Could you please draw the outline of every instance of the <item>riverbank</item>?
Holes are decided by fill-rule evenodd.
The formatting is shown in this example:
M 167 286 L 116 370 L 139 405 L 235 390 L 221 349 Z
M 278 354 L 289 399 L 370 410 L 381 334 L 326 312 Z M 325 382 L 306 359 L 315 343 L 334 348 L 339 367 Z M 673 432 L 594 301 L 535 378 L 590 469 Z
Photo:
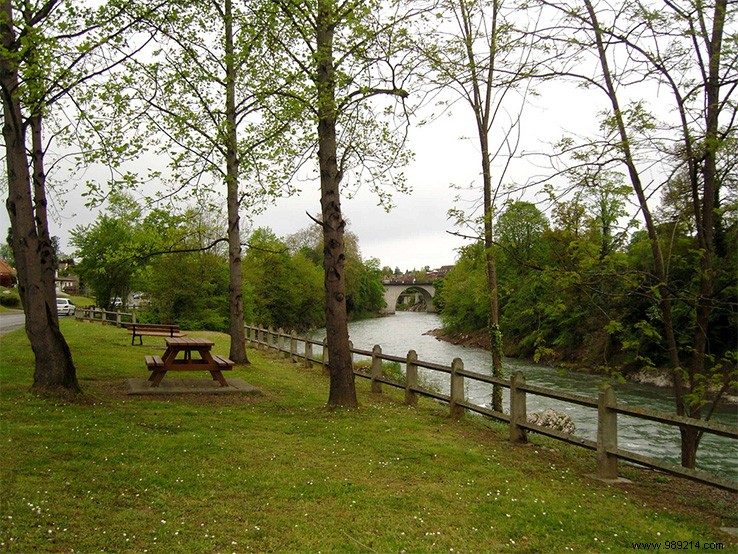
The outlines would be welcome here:
M 445 341 L 458 346 L 480 348 L 486 350 L 490 350 L 490 341 L 489 334 L 485 331 L 478 331 L 471 333 L 451 333 L 447 332 L 441 328 L 428 330 L 424 335 L 432 336 L 440 340 Z
M 329 382 L 321 367 L 308 369 L 269 353 L 249 349 L 250 366 L 237 366 L 231 373 L 258 388 L 260 395 L 139 397 L 126 395 L 125 380 L 147 372 L 142 357 L 161 350 L 132 346 L 125 330 L 66 319 L 60 323 L 73 355 L 88 402 L 72 403 L 43 399 L 28 393 L 34 365 L 32 352 L 22 331 L 2 337 L 0 408 L 4 416 L 0 452 L 4 518 L 0 522 L 0 549 L 10 552 L 68 551 L 91 552 L 450 552 L 631 552 L 634 543 L 697 540 L 734 549 L 738 539 L 722 529 L 738 527 L 737 495 L 627 465 L 621 469 L 630 482 L 614 485 L 592 479 L 595 455 L 539 436 L 526 445 L 510 445 L 505 428 L 477 417 L 455 422 L 435 401 L 421 399 L 417 407 L 403 405 L 404 393 L 389 388 L 381 395 L 371 394 L 369 381 L 357 380 L 359 410 L 326 410 Z M 228 353 L 228 337 L 219 333 L 192 332 L 214 341 L 216 353 Z
M 557 363 L 555 367 L 593 375 L 603 375 L 612 376 L 616 375 L 625 379 L 630 382 L 656 387 L 665 391 L 673 389 L 674 383 L 670 371 L 662 369 L 636 370 L 622 373 L 616 368 L 609 368 L 601 366 L 595 368 L 581 364 L 569 363 Z M 489 335 L 484 329 L 471 333 L 450 333 L 440 328 L 428 330 L 424 334 L 457 346 L 477 348 L 490 351 Z M 738 394 L 723 394 L 720 403 L 731 406 L 738 406 Z
M 441 328 L 429 330 L 426 334 L 435 337 L 439 340 L 445 341 L 458 346 L 479 348 L 489 351 L 490 347 L 489 333 L 484 329 L 469 333 L 450 333 Z M 655 371 L 648 374 L 640 372 L 633 372 L 628 377 L 631 381 L 663 387 L 674 386 L 670 376 L 666 371 Z M 593 367 L 588 365 L 571 362 L 547 361 L 550 366 L 592 374 L 610 375 L 617 369 L 604 366 Z M 506 352 L 506 356 L 515 358 L 519 357 Z M 527 361 L 534 363 L 532 359 Z

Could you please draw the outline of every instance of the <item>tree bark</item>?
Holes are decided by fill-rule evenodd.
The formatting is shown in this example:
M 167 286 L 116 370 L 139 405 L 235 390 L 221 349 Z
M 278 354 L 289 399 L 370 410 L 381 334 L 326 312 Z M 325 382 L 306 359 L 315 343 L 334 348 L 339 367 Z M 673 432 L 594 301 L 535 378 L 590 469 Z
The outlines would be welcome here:
M 699 291 L 695 309 L 695 329 L 691 352 L 691 363 L 687 372 L 681 365 L 673 321 L 671 300 L 665 267 L 658 236 L 630 149 L 628 135 L 618 101 L 617 94 L 607 62 L 602 34 L 591 0 L 584 0 L 595 35 L 600 62 L 618 130 L 626 165 L 643 214 L 651 245 L 660 308 L 675 386 L 676 413 L 697 419 L 702 417 L 700 406 L 689 401 L 689 395 L 698 385 L 698 378 L 705 375 L 709 323 L 715 282 L 713 263 L 714 249 L 715 204 L 718 188 L 716 161 L 719 140 L 718 136 L 719 94 L 720 85 L 719 72 L 723 30 L 728 0 L 717 0 L 714 9 L 711 37 L 703 37 L 708 43 L 708 77 L 704 84 L 706 112 L 705 143 L 704 160 L 697 159 L 691 138 L 685 122 L 684 134 L 685 146 L 690 156 L 688 160 L 692 190 L 692 204 L 698 244 L 701 252 L 700 261 Z M 681 462 L 684 467 L 695 468 L 698 447 L 702 433 L 691 429 L 681 428 Z M 702 161 L 702 191 L 697 168 Z
M 480 139 L 482 155 L 484 198 L 485 213 L 484 218 L 484 238 L 487 285 L 487 294 L 489 306 L 489 318 L 488 329 L 490 337 L 490 348 L 492 356 L 492 373 L 494 377 L 503 379 L 502 362 L 502 336 L 499 317 L 498 284 L 496 258 L 492 223 L 493 209 L 492 181 L 487 134 L 480 129 Z M 501 385 L 493 384 L 492 403 L 493 409 L 501 412 L 503 408 L 503 391 Z
M 249 363 L 246 352 L 246 343 L 243 298 L 243 288 L 239 204 L 239 169 L 235 97 L 236 93 L 236 69 L 234 59 L 233 24 L 232 0 L 225 0 L 225 35 L 226 79 L 226 171 L 228 226 L 229 261 L 230 344 L 229 358 L 236 363 Z
M 702 163 L 702 190 L 700 195 L 698 178 L 696 174 L 689 176 L 693 179 L 692 188 L 697 241 L 700 252 L 699 290 L 695 310 L 695 325 L 690 373 L 690 389 L 693 387 L 697 378 L 705 375 L 710 319 L 713 301 L 715 284 L 714 259 L 715 253 L 715 201 L 718 197 L 719 183 L 717 167 L 717 152 L 719 148 L 720 79 L 719 75 L 723 33 L 727 9 L 727 0 L 719 0 L 715 3 L 713 17 L 713 26 L 709 37 L 703 37 L 707 43 L 708 61 L 708 72 L 705 86 L 705 126 L 704 157 Z M 702 434 L 691 429 L 681 428 L 682 447 L 681 452 L 682 466 L 695 468 L 697 450 Z M 690 417 L 701 418 L 701 410 L 699 405 L 686 405 L 685 410 Z
M 4 124 L 2 131 L 5 142 L 8 183 L 8 197 L 6 203 L 12 230 L 12 244 L 18 275 L 19 292 L 26 317 L 25 329 L 35 356 L 34 380 L 32 389 L 36 391 L 76 395 L 82 392 L 78 384 L 70 350 L 59 328 L 54 289 L 54 258 L 47 223 L 43 153 L 41 138 L 41 116 L 32 119 L 32 149 L 34 172 L 33 179 L 34 195 L 26 150 L 26 131 L 19 95 L 18 63 L 13 55 L 17 48 L 13 24 L 13 14 L 10 2 L 3 2 L 0 14 L 0 40 L 4 54 L 0 54 L 0 91 L 3 103 Z
M 492 26 L 489 32 L 489 56 L 486 69 L 486 87 L 483 94 L 482 87 L 483 81 L 477 61 L 477 55 L 472 48 L 474 33 L 469 7 L 464 0 L 460 0 L 459 5 L 461 16 L 461 28 L 465 41 L 466 54 L 472 82 L 471 106 L 475 115 L 480 146 L 483 184 L 484 226 L 484 250 L 487 285 L 487 298 L 489 311 L 488 322 L 493 377 L 503 379 L 502 360 L 502 335 L 500 327 L 497 271 L 493 224 L 494 200 L 492 189 L 491 158 L 489 143 L 490 121 L 492 114 L 491 97 L 497 51 L 497 39 L 498 3 L 492 2 Z M 501 412 L 503 408 L 503 390 L 501 385 L 493 385 L 492 402 L 493 409 Z
M 329 406 L 354 407 L 358 405 L 350 350 L 347 314 L 344 265 L 345 260 L 344 237 L 345 222 L 342 217 L 339 186 L 342 178 L 337 155 L 335 81 L 335 73 L 333 55 L 333 43 L 334 27 L 333 20 L 334 2 L 330 0 L 318 0 L 317 25 L 316 83 L 318 96 L 318 150 L 321 190 L 321 203 L 324 244 L 324 280 L 326 296 L 326 328 L 328 349 L 330 354 L 328 366 L 330 378 Z

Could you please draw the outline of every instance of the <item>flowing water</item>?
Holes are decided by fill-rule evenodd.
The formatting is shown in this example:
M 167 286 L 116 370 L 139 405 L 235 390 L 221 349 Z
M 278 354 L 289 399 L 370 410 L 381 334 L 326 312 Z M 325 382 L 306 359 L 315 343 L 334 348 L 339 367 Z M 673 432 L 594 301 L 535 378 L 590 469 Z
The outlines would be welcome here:
M 466 347 L 444 342 L 423 333 L 442 326 L 436 314 L 398 312 L 395 316 L 352 322 L 349 327 L 350 337 L 356 349 L 371 350 L 376 343 L 380 345 L 384 354 L 405 356 L 409 350 L 415 350 L 420 360 L 448 365 L 457 357 L 463 360 L 465 369 L 481 373 L 491 374 L 491 358 L 489 352 L 476 348 Z M 680 459 L 679 428 L 621 415 L 618 418 L 618 446 L 622 449 L 677 464 Z M 561 370 L 514 359 L 505 359 L 504 364 L 505 378 L 519 370 L 525 375 L 526 382 L 548 388 L 583 395 L 596 400 L 600 386 L 607 378 L 578 372 Z M 698 452 L 698 467 L 729 479 L 738 480 L 738 441 L 705 433 Z M 674 401 L 670 390 L 648 385 L 629 383 L 614 383 L 618 403 L 674 414 Z M 575 435 L 596 441 L 597 413 L 594 409 L 528 394 L 527 409 L 529 414 L 550 408 L 568 414 L 576 425 Z M 465 379 L 465 394 L 468 400 L 479 405 L 488 405 L 491 400 L 491 385 Z M 449 392 L 448 375 L 419 368 L 419 375 L 445 394 Z M 725 405 L 711 419 L 717 422 L 733 425 L 738 424 L 738 407 Z M 313 336 L 322 339 L 325 335 L 323 330 Z M 504 408 L 507 412 L 507 396 Z

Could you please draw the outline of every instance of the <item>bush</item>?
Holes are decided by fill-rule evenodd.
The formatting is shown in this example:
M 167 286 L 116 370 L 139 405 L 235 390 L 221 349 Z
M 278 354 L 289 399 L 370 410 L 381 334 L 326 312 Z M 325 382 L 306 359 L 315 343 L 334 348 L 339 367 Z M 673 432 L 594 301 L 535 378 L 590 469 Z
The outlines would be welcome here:
M 21 308 L 21 302 L 20 298 L 16 289 L 2 289 L 0 292 L 0 305 L 9 308 Z

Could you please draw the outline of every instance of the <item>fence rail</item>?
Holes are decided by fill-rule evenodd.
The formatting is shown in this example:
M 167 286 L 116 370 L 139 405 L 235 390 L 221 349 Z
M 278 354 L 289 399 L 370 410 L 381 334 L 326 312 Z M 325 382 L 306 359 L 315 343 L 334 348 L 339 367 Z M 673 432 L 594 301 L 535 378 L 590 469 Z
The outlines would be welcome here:
M 95 307 L 77 307 L 75 311 L 75 317 L 80 320 L 87 321 L 96 321 L 101 323 L 114 325 L 119 327 L 125 324 L 136 322 L 136 313 L 129 313 L 108 311 Z
M 528 432 L 533 432 L 597 452 L 597 477 L 606 480 L 618 479 L 618 463 L 619 459 L 738 493 L 738 482 L 720 477 L 704 471 L 686 468 L 618 448 L 617 415 L 621 414 L 682 428 L 688 428 L 738 440 L 738 428 L 725 425 L 617 404 L 614 389 L 610 386 L 601 391 L 597 399 L 546 388 L 526 383 L 522 372 L 516 372 L 509 381 L 466 370 L 461 359 L 455 358 L 450 366 L 419 360 L 415 351 L 411 350 L 405 357 L 382 353 L 381 347 L 377 344 L 371 351 L 351 348 L 351 353 L 371 358 L 370 370 L 354 369 L 354 375 L 371 380 L 371 392 L 381 393 L 383 385 L 405 389 L 405 403 L 416 404 L 419 395 L 449 403 L 451 417 L 460 418 L 466 410 L 509 424 L 509 439 L 514 442 L 526 442 Z M 591 440 L 532 423 L 527 420 L 526 399 L 529 394 L 587 407 L 597 411 L 597 441 Z M 319 341 L 306 337 L 300 337 L 294 332 L 288 334 L 283 331 L 250 326 L 246 326 L 246 340 L 258 347 L 276 350 L 287 355 L 297 364 L 300 360 L 307 366 L 315 363 L 327 366 L 329 358 L 327 340 Z M 502 386 L 510 391 L 510 414 L 468 402 L 464 397 L 464 379 Z M 450 375 L 450 395 L 420 387 L 417 371 L 419 367 Z M 405 365 L 405 383 L 393 381 L 382 375 L 382 361 L 396 362 Z M 324 355 L 317 357 L 312 352 L 315 345 L 322 346 Z M 298 351 L 298 343 L 303 343 L 302 352 Z

